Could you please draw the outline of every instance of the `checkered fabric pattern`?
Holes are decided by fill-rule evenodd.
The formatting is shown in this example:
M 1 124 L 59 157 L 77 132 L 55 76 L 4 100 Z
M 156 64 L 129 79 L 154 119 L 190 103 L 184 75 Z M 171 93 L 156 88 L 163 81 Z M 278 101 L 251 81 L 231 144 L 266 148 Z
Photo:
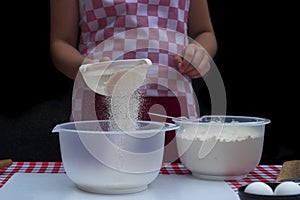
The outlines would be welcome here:
M 70 120 L 73 121 L 97 119 L 95 107 L 95 93 L 90 90 L 90 89 L 85 83 L 81 74 L 78 74 L 75 81 L 73 86 L 72 107 L 72 114 Z
M 62 162 L 13 162 L 13 164 L 6 168 L 0 169 L 0 188 L 8 181 L 10 177 L 12 177 L 14 173 L 65 173 Z M 267 182 L 274 182 L 276 179 L 282 166 L 280 165 L 260 165 L 255 168 L 252 172 L 250 172 L 246 178 L 239 180 L 230 180 L 226 181 L 233 190 L 233 191 L 237 192 L 238 188 L 243 185 L 248 184 L 252 182 L 258 181 Z M 173 164 L 164 163 L 161 168 L 160 173 L 164 175 L 172 174 L 183 175 L 191 174 L 191 172 L 184 167 L 181 163 L 171 163 Z
M 276 179 L 282 166 L 280 165 L 259 165 L 261 166 L 257 166 L 253 171 L 248 174 L 246 178 L 239 180 L 233 180 L 227 181 L 228 183 L 235 192 L 237 192 L 237 189 L 243 185 L 258 181 L 267 182 L 275 182 Z
M 188 43 L 187 30 L 187 22 L 190 0 L 166 0 L 162 1 L 158 0 L 80 0 L 81 28 L 81 34 L 79 48 L 80 52 L 85 56 L 92 59 L 106 56 L 112 58 L 112 60 L 137 58 L 149 58 L 153 64 L 148 71 L 146 78 L 146 82 L 145 91 L 147 96 L 183 96 L 187 98 L 187 108 L 190 116 L 196 116 L 195 103 L 191 81 L 189 77 L 181 75 L 176 69 L 173 60 L 174 55 L 180 53 Z
M 65 171 L 61 162 L 13 162 L 13 163 L 10 167 L 0 169 L 0 188 L 8 181 L 10 177 L 11 177 L 16 173 L 61 173 L 65 173 Z

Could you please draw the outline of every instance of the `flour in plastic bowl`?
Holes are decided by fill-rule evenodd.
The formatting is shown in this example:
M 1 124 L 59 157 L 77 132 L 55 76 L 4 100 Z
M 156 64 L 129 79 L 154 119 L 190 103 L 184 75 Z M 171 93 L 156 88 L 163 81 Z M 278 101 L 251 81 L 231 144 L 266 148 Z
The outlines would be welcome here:
M 214 121 L 209 123 L 182 123 L 180 128 L 176 133 L 177 146 L 181 162 L 191 171 L 193 175 L 200 178 L 218 180 L 238 179 L 243 178 L 259 164 L 261 157 L 263 148 L 264 136 L 264 124 L 250 125 L 233 121 L 228 124 Z M 201 158 L 201 151 L 206 152 Z

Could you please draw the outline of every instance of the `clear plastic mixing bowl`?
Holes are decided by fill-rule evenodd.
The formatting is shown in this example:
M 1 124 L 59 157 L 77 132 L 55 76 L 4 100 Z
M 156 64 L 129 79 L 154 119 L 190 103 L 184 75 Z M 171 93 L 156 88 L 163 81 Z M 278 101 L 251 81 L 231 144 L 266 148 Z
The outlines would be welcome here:
M 137 121 L 135 127 L 131 127 L 126 130 L 121 130 L 115 122 L 108 120 L 95 120 L 93 121 L 84 121 L 70 122 L 57 125 L 52 132 L 58 132 L 60 144 L 62 160 L 66 173 L 71 180 L 82 190 L 95 193 L 118 194 L 138 192 L 147 189 L 148 185 L 158 176 L 162 163 L 164 149 L 165 131 L 174 130 L 179 127 L 174 124 L 148 121 Z M 122 121 L 123 125 L 128 121 Z

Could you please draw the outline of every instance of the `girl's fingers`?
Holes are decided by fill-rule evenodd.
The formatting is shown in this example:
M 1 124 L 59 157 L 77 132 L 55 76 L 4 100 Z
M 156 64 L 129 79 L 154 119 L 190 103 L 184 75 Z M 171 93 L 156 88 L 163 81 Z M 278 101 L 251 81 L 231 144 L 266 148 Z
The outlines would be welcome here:
M 101 58 L 97 60 L 100 62 L 108 61 L 112 60 L 108 57 L 101 57 Z
M 210 65 L 210 58 L 208 56 L 204 56 L 202 59 L 201 63 L 195 68 L 194 68 L 195 70 L 188 72 L 190 73 L 186 74 L 192 78 L 198 78 L 204 76 L 209 70 L 211 66 Z
M 174 58 L 174 62 L 176 66 L 180 63 L 182 62 L 182 57 L 179 55 L 175 55 Z

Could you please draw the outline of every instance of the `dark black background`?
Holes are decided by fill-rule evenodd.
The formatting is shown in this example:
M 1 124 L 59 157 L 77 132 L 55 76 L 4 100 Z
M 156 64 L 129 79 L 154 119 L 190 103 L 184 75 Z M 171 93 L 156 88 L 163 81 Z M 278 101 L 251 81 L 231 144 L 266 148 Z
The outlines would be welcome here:
M 269 118 L 271 122 L 266 128 L 265 142 L 262 160 L 262 164 L 280 164 L 286 160 L 300 159 L 300 155 L 298 123 L 298 98 L 299 38 L 298 24 L 299 15 L 295 5 L 288 1 L 281 2 L 267 1 L 236 1 L 208 0 L 212 19 L 217 37 L 219 46 L 218 52 L 214 60 L 221 73 L 225 86 L 227 98 L 227 114 L 253 116 Z M 60 160 L 58 137 L 50 131 L 57 124 L 68 120 L 70 111 L 72 83 L 58 72 L 53 66 L 49 55 L 49 3 L 42 1 L 8 2 L 3 7 L 9 8 L 5 14 L 1 13 L 2 62 L 1 69 L 0 140 L 0 159 L 9 157 L 14 160 L 25 161 L 37 160 L 45 161 Z M 195 86 L 195 90 L 201 98 L 206 91 Z

